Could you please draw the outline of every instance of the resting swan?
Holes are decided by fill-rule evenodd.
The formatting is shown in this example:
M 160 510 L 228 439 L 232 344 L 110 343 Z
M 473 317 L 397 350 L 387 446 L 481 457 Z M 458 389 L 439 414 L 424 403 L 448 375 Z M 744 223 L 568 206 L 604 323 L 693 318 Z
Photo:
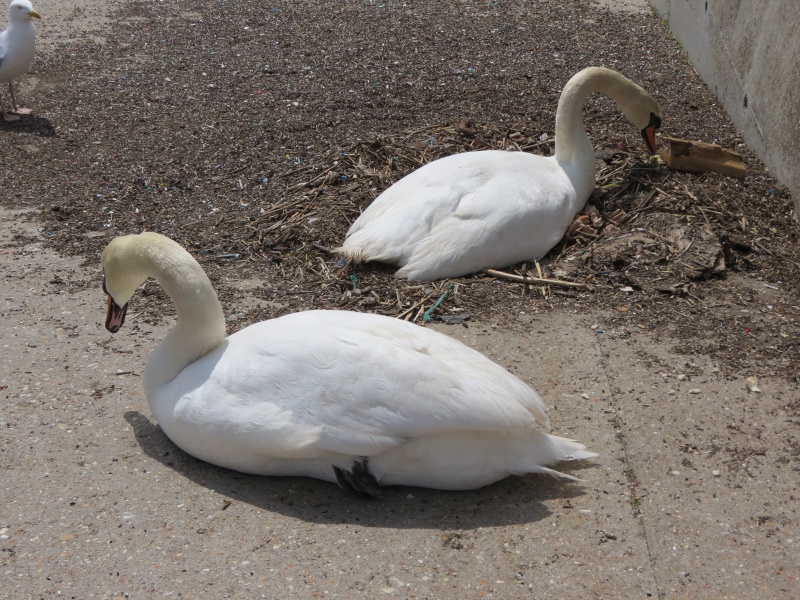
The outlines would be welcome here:
M 554 156 L 546 157 L 526 153 L 494 150 L 461 153 L 436 160 L 407 175 L 379 195 L 349 229 L 344 244 L 335 250 L 353 262 L 378 261 L 400 266 L 395 276 L 415 280 L 432 280 L 469 274 L 485 268 L 499 268 L 542 257 L 561 239 L 578 211 L 585 205 L 595 185 L 595 155 L 584 130 L 581 113 L 585 99 L 593 92 L 601 92 L 614 99 L 625 115 L 641 131 L 650 153 L 656 154 L 655 129 L 660 126 L 659 106 L 646 91 L 615 71 L 599 67 L 589 67 L 574 75 L 563 89 L 557 108 Z
M 543 402 L 531 388 L 481 354 L 442 334 L 390 317 L 343 311 L 306 311 L 258 323 L 227 337 L 222 307 L 203 268 L 179 244 L 159 234 L 147 232 L 113 239 L 101 256 L 108 306 L 105 327 L 114 334 L 122 327 L 130 297 L 149 276 L 155 278 L 177 305 L 177 324 L 149 356 L 143 375 L 144 388 L 152 413 L 167 436 L 187 453 L 210 463 L 251 474 L 308 476 L 330 481 L 363 494 L 378 495 L 380 485 L 404 485 L 446 489 L 474 489 L 514 474 L 544 473 L 576 480 L 547 467 L 561 461 L 596 457 L 574 441 L 544 433 L 550 427 Z

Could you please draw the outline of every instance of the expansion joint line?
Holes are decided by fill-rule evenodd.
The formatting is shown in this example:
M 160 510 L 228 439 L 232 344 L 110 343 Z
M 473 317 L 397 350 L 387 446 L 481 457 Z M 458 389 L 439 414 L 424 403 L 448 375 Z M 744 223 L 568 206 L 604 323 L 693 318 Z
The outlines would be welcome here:
M 616 415 L 611 422 L 622 450 L 625 470 L 624 474 L 629 483 L 628 487 L 630 494 L 630 503 L 640 527 L 651 567 L 652 577 L 655 587 L 656 600 L 662 600 L 662 596 L 656 568 L 656 561 L 652 551 L 644 516 L 638 505 L 639 498 L 636 494 L 636 489 L 638 482 L 628 450 L 626 438 L 622 429 L 623 424 Z M 619 391 L 613 384 L 613 378 L 610 367 L 609 355 L 601 341 L 597 341 L 600 358 L 600 366 L 607 379 L 610 399 L 612 404 L 617 407 L 616 397 Z

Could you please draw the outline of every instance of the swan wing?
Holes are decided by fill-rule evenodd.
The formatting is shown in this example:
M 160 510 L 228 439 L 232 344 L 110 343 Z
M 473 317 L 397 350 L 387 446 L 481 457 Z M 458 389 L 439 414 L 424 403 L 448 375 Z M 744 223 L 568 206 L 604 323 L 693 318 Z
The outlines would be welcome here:
M 437 223 L 457 208 L 463 197 L 473 193 L 485 183 L 485 179 L 474 167 L 476 160 L 474 156 L 485 152 L 454 155 L 432 162 L 409 174 L 380 194 L 351 226 L 340 251 L 358 261 L 376 260 L 401 265 L 406 263 L 413 247 L 426 237 Z
M 336 453 L 367 457 L 419 436 L 454 430 L 504 430 L 522 427 L 550 428 L 542 400 L 531 388 L 481 354 L 444 335 L 401 321 L 380 316 L 340 311 L 309 311 L 259 323 L 232 335 L 220 356 L 207 355 L 214 364 L 200 392 L 186 394 L 195 421 L 202 420 L 215 427 L 223 423 L 239 436 L 248 436 L 270 456 L 314 458 Z M 182 372 L 191 378 L 191 366 Z
M 576 192 L 568 176 L 554 159 L 520 152 L 485 151 L 455 155 L 429 164 L 401 180 L 381 195 L 353 225 L 341 250 L 355 260 L 377 260 L 400 265 L 398 276 L 425 280 L 458 276 L 476 272 L 485 267 L 503 267 L 523 260 L 540 258 L 560 240 L 576 210 Z
M 553 160 L 543 159 L 534 161 L 542 166 L 537 177 L 510 176 L 506 173 L 497 173 L 482 186 L 471 193 L 465 194 L 452 212 L 439 220 L 423 239 L 412 248 L 405 264 L 398 272 L 398 276 L 421 280 L 426 280 L 459 276 L 477 272 L 486 267 L 500 268 L 526 260 L 538 259 L 559 242 L 574 215 L 574 190 L 569 181 Z

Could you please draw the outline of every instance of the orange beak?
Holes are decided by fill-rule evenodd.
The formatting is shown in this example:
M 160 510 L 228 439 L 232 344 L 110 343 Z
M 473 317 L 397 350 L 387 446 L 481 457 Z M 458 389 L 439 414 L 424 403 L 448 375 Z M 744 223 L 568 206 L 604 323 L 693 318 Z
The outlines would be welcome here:
M 124 323 L 127 309 L 127 302 L 124 307 L 119 307 L 109 294 L 107 297 L 107 313 L 105 322 L 105 326 L 108 331 L 115 333 L 119 331 Z
M 661 126 L 661 118 L 651 112 L 651 116 L 649 124 L 641 132 L 643 138 L 652 156 L 653 155 L 657 154 L 658 150 L 655 137 L 655 130 Z

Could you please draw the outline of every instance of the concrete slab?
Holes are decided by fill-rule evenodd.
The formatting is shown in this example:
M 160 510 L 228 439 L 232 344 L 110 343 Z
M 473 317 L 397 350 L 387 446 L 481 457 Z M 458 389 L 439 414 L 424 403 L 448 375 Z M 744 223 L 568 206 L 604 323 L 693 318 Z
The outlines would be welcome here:
M 438 325 L 434 327 L 478 349 L 537 388 L 549 404 L 554 431 L 583 441 L 601 457 L 574 471 L 586 484 L 564 484 L 547 477 L 512 478 L 479 491 L 454 493 L 392 487 L 378 503 L 351 498 L 331 484 L 306 479 L 250 477 L 201 463 L 177 450 L 152 421 L 139 380 L 146 355 L 167 330 L 142 321 L 133 306 L 124 332 L 111 338 L 103 328 L 104 304 L 98 269 L 42 250 L 36 227 L 0 213 L 0 315 L 2 412 L 0 454 L 2 477 L 0 541 L 4 579 L 0 598 L 47 597 L 103 598 L 208 597 L 248 598 L 371 597 L 423 598 L 712 597 L 795 597 L 800 594 L 797 509 L 798 479 L 796 449 L 787 448 L 797 427 L 796 390 L 784 380 L 760 380 L 761 395 L 746 391 L 743 378 L 724 378 L 704 356 L 683 357 L 649 334 L 604 329 L 602 314 L 551 313 L 510 315 L 501 323 L 468 323 L 468 327 Z M 11 239 L 16 235 L 30 236 L 21 248 Z

